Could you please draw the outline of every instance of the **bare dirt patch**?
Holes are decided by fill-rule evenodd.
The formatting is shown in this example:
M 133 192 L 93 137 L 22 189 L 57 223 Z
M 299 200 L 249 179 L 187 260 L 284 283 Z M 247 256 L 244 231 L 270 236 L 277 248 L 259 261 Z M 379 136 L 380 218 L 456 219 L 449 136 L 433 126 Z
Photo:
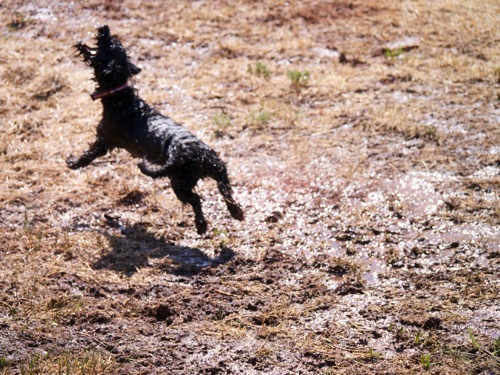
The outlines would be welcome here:
M 62 3 L 46 0 L 38 2 L 8 1 L 0 4 L 0 113 L 3 121 L 0 136 L 0 291 L 0 374 L 82 373 L 91 374 L 257 374 L 378 373 L 500 374 L 499 243 L 500 146 L 499 125 L 500 42 L 497 1 L 314 1 L 290 2 L 218 1 L 176 2 L 146 1 Z M 230 219 L 212 181 L 198 185 L 212 232 L 204 237 L 197 236 L 189 209 L 184 210 L 164 180 L 153 181 L 140 174 L 135 161 L 124 152 L 114 152 L 78 173 L 67 169 L 63 160 L 71 153 L 79 153 L 91 140 L 102 109 L 87 96 L 94 89 L 89 69 L 73 56 L 72 45 L 79 39 L 91 44 L 96 24 L 108 23 L 143 70 L 134 83 L 143 98 L 199 135 L 227 160 L 236 195 L 246 209 L 247 221 L 240 223 Z

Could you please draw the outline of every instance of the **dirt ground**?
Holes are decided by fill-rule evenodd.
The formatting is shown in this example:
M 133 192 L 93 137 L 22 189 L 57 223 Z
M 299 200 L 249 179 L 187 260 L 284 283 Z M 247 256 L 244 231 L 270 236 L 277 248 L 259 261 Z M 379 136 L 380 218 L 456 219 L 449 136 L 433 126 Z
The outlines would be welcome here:
M 500 1 L 447 0 L 213 1 L 79 1 L 73 2 L 5 0 L 0 5 L 0 374 L 500 374 L 500 89 Z M 92 45 L 96 26 L 107 23 L 143 71 L 133 82 L 143 99 L 183 124 L 219 152 L 228 165 L 236 195 L 246 210 L 245 222 L 232 221 L 213 182 L 205 181 L 198 185 L 209 224 L 209 235 L 197 236 L 191 211 L 175 199 L 167 180 L 152 180 L 140 173 L 133 158 L 117 150 L 78 172 L 66 168 L 65 157 L 83 152 L 93 138 L 102 108 L 87 95 L 94 90 L 90 69 L 74 55 L 73 44 L 80 40 Z

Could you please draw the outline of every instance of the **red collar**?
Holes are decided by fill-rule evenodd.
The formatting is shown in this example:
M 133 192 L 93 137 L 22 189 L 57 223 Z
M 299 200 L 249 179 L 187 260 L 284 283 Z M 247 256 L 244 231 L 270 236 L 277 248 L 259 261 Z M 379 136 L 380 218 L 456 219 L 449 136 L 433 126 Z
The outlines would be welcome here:
M 101 99 L 106 97 L 111 96 L 130 87 L 128 83 L 129 82 L 125 83 L 125 84 L 115 88 L 107 90 L 100 91 L 96 91 L 90 95 L 92 99 L 92 100 Z

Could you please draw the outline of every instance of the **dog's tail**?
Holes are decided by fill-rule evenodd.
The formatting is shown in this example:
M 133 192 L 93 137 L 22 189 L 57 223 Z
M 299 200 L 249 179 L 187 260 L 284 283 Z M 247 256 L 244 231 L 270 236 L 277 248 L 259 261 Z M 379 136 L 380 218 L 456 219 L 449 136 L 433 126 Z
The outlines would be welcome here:
M 231 187 L 226 168 L 223 162 L 217 157 L 216 160 L 212 160 L 210 164 L 211 166 L 211 170 L 210 177 L 216 180 L 219 191 L 223 197 L 229 212 L 233 218 L 240 221 L 244 220 L 244 213 L 241 207 L 234 199 L 232 195 L 233 192 Z

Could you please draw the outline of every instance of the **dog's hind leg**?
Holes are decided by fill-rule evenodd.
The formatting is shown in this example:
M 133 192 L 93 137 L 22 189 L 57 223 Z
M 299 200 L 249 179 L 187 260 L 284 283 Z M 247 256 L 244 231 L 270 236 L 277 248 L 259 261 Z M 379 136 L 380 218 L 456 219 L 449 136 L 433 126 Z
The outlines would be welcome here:
M 201 200 L 199 195 L 193 192 L 193 189 L 196 184 L 196 180 L 194 183 L 192 181 L 181 179 L 171 178 L 171 185 L 174 192 L 180 201 L 191 205 L 194 211 L 195 217 L 195 223 L 197 230 L 198 234 L 202 234 L 206 232 L 207 228 L 207 223 L 205 219 L 203 214 Z

